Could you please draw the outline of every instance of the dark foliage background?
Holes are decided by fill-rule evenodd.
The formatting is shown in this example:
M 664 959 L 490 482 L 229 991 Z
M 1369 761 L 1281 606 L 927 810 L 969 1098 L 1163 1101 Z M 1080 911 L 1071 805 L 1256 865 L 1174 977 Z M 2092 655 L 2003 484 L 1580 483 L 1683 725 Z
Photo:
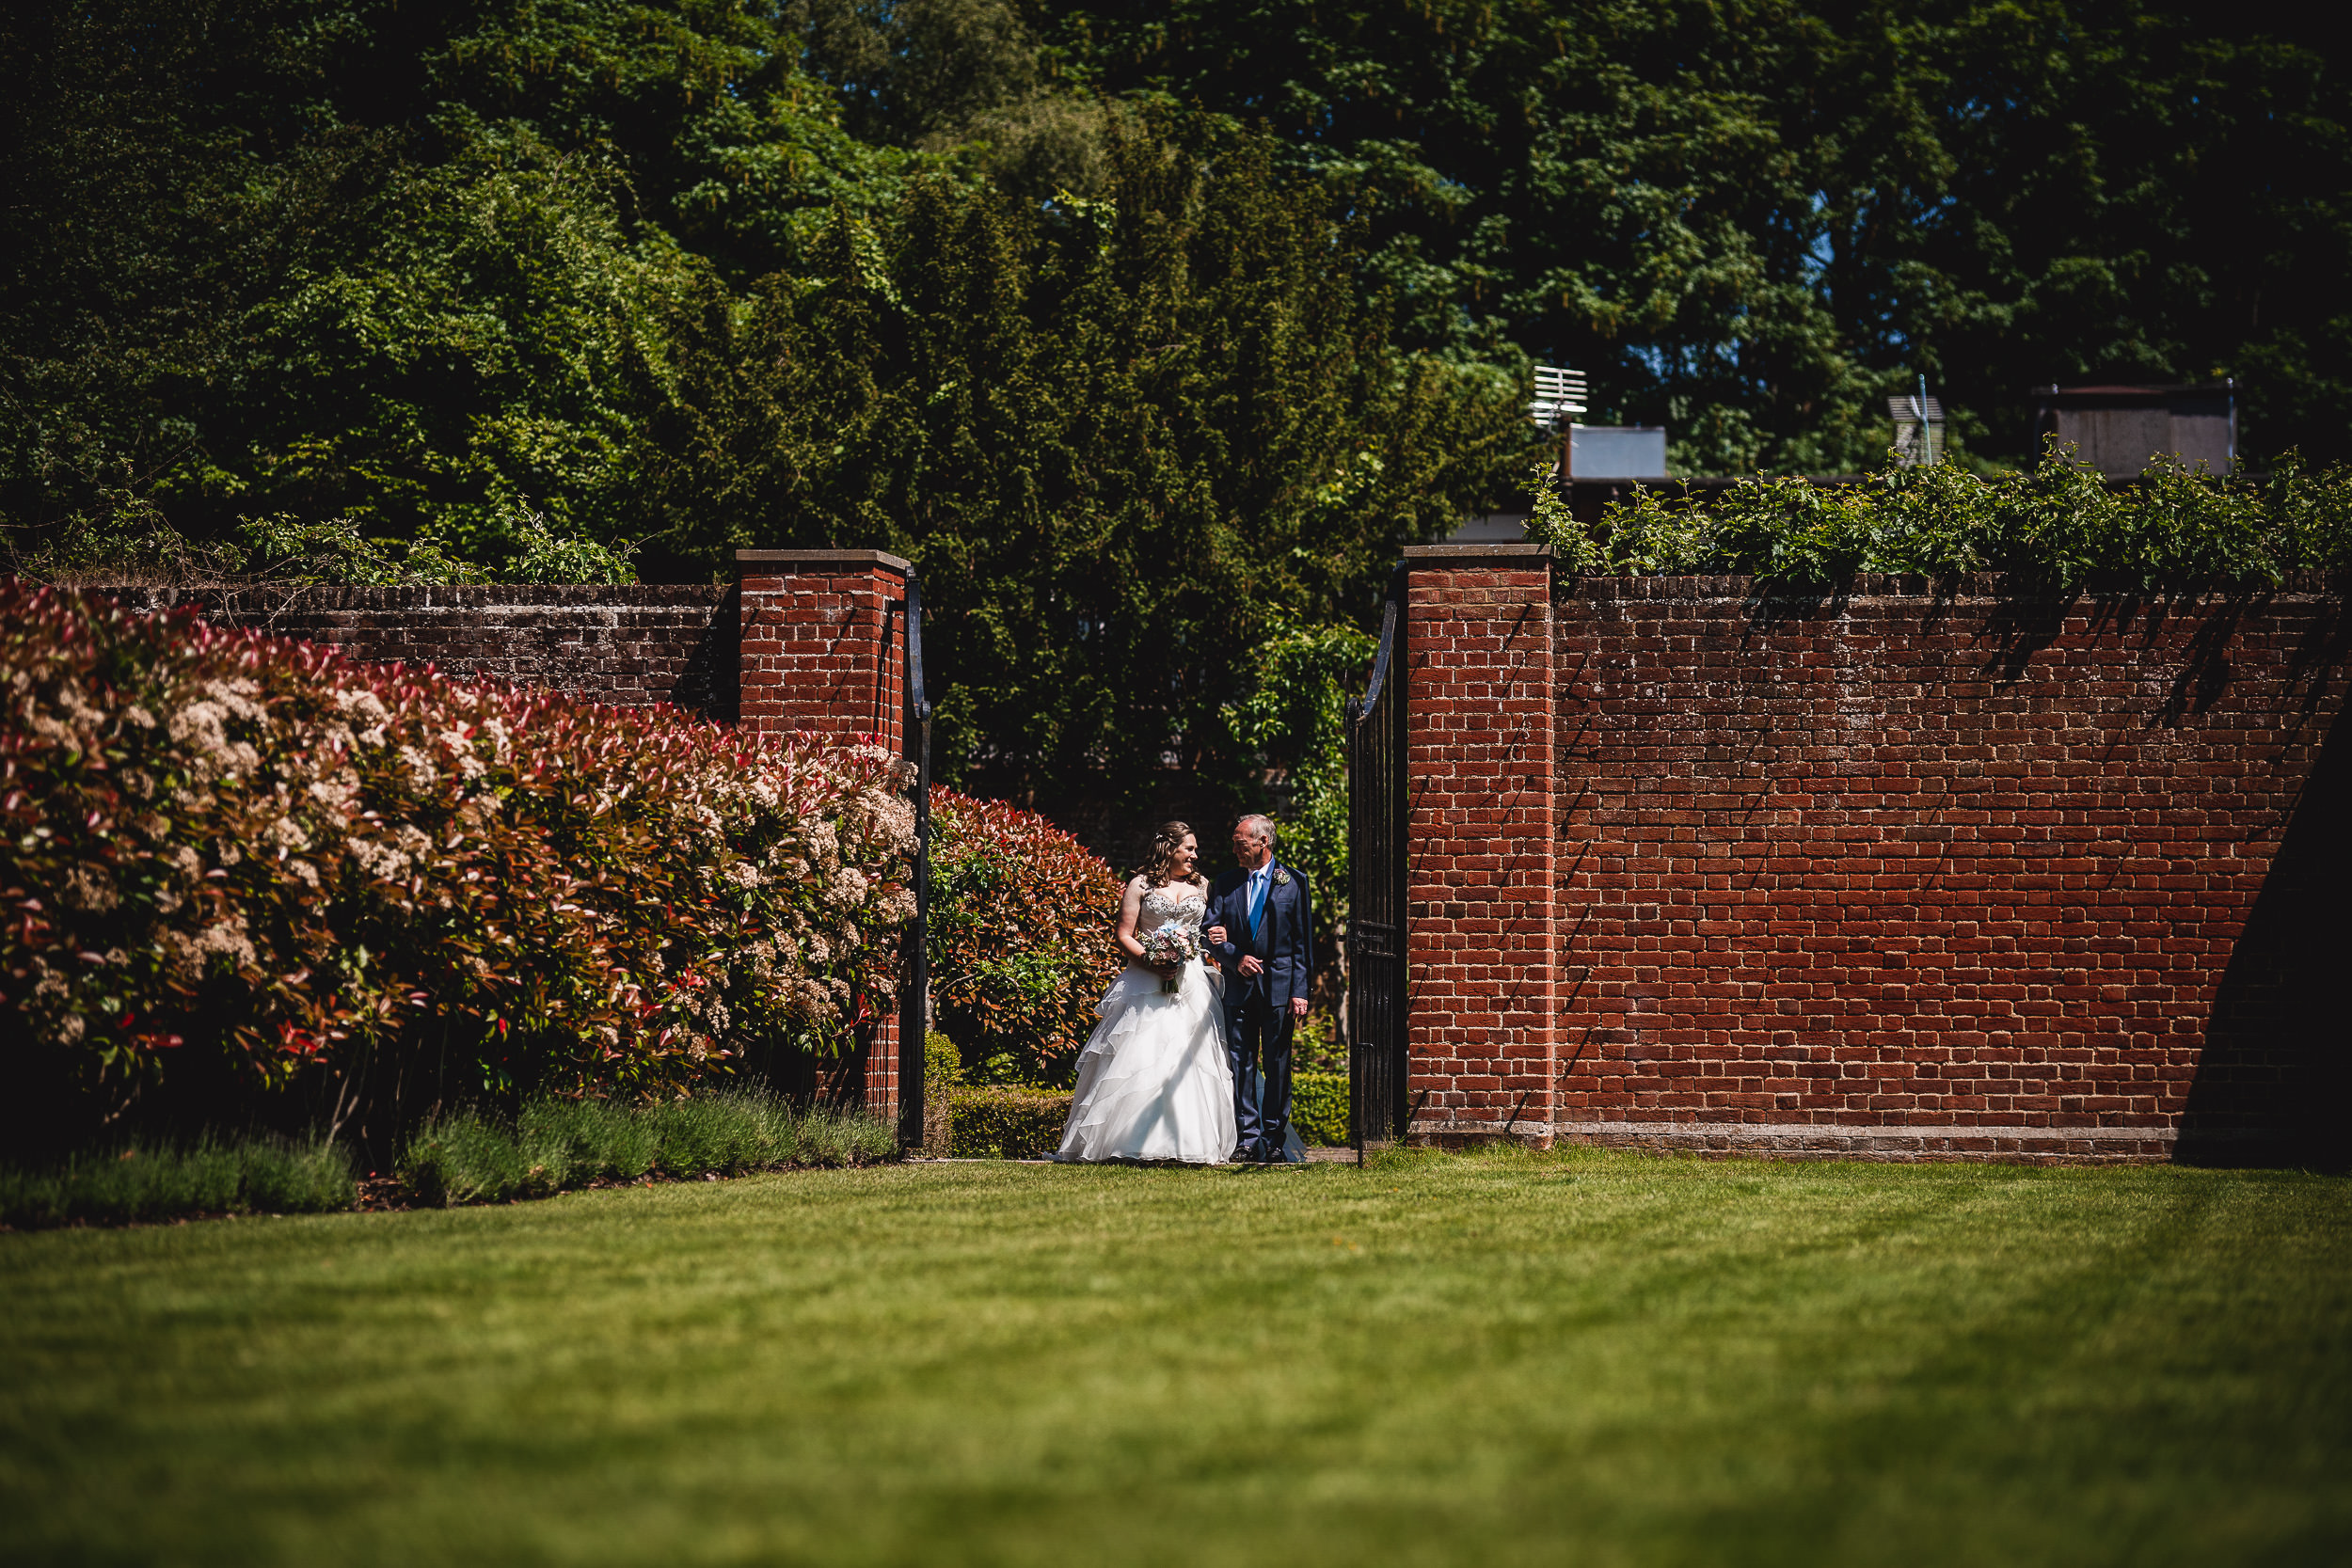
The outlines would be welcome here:
M 1203 0 L 1041 7 L 1041 26 L 1072 72 L 1101 91 L 1151 91 L 1266 121 L 1296 165 L 1357 188 L 1375 231 L 1374 270 L 1405 290 L 1421 340 L 1491 354 L 1509 344 L 1593 374 L 1597 421 L 1670 422 L 1677 460 L 1697 473 L 1874 467 L 1886 441 L 1883 397 L 1926 372 L 1970 451 L 2010 462 L 2032 455 L 2023 390 L 2049 381 L 2243 379 L 2246 439 L 2255 452 L 2340 460 L 2348 331 L 2334 284 L 2347 262 L 2345 87 L 2317 8 L 2171 6 L 2131 0 L 1929 0 L 1920 4 L 1696 0 L 1500 5 L 1442 0 L 1230 5 Z
M 1313 761 L 1235 723 L 1282 628 L 1368 625 L 1386 562 L 1518 483 L 1532 433 L 1515 413 L 1531 358 L 1588 371 L 1596 420 L 1667 421 L 1689 472 L 1877 467 L 1886 395 L 1924 372 L 1947 403 L 1963 464 L 2026 462 L 2025 388 L 2049 380 L 2240 378 L 2247 451 L 2340 461 L 2352 322 L 2338 295 L 2352 255 L 2344 82 L 2317 11 L 2109 0 L 1903 3 L 1063 0 L 481 0 L 430 7 L 385 0 L 24 0 L 0 25 L 0 515 L 17 560 L 41 574 L 257 572 L 352 580 L 710 576 L 737 545 L 882 545 L 924 572 L 945 781 L 1042 808 L 1141 816 L 1147 797 L 1212 821 Z

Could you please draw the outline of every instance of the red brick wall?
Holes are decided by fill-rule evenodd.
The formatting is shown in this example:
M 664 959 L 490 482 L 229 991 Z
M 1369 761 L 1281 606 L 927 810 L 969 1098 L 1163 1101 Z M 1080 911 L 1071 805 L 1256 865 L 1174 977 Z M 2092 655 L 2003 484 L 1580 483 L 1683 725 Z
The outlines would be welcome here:
M 632 705 L 670 703 L 726 722 L 735 717 L 736 621 L 727 589 L 692 586 L 493 586 L 189 590 L 112 589 L 121 602 L 148 611 L 187 606 L 211 621 L 336 646 L 358 660 L 437 665 L 453 675 L 479 676 L 563 690 L 590 700 Z
M 870 739 L 898 752 L 902 748 L 904 689 L 904 599 L 909 562 L 878 550 L 738 550 L 739 606 L 739 723 L 744 730 L 766 734 L 815 733 L 844 740 Z M 899 1030 L 896 1014 L 876 1022 L 850 1069 L 862 1080 L 862 1099 L 867 1110 L 895 1120 L 898 1108 Z
M 2263 1139 L 2340 1085 L 2346 1031 L 2332 975 L 2347 958 L 2344 744 L 2324 751 L 2344 699 L 2347 635 L 2341 597 L 2288 593 L 2248 603 L 1940 601 L 1881 579 L 1833 604 L 1757 604 L 1740 579 L 1563 579 L 1554 603 L 1559 1058 L 1545 1130 L 1585 1140 L 1893 1157 L 2153 1158 Z M 1494 1076 L 1470 1065 L 1448 1003 L 1424 1020 L 1416 993 L 1413 1050 L 1461 1104 L 1482 1106 Z M 1491 590 L 1416 570 L 1415 610 L 1435 625 L 1492 624 Z M 1459 921 L 1411 933 L 1422 988 L 1450 999 Z M 1477 682 L 1497 656 L 1468 643 L 1417 680 Z M 1416 853 L 1459 858 L 1454 829 L 1434 817 Z
M 1554 709 L 1551 692 L 1555 635 L 1549 557 L 1534 546 L 1500 545 L 1408 548 L 1406 668 L 1407 775 L 1411 782 L 1407 895 L 1412 1069 L 1408 1085 L 1422 1135 L 1444 1142 L 1510 1133 L 1548 1142 L 1555 1041 Z
M 1553 1138 L 1787 1154 L 2050 1159 L 2256 1158 L 2322 1147 L 2336 1152 L 2352 1042 L 2339 976 L 2352 949 L 2352 740 L 2334 741 L 2352 648 L 2343 596 L 2309 589 L 2233 601 L 1940 599 L 1895 579 L 1867 580 L 1837 602 L 1757 601 L 1744 579 L 1563 579 L 1532 546 L 1408 551 L 1406 659 L 1410 769 L 1410 1042 L 1419 1139 Z

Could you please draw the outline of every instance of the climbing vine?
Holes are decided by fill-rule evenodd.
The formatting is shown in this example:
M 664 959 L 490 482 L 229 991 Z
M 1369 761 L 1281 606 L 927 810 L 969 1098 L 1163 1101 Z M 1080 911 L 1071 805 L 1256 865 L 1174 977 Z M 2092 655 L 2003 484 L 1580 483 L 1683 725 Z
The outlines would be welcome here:
M 1591 528 L 1575 519 L 1548 472 L 1539 469 L 1528 538 L 1551 546 L 1566 570 L 1624 575 L 1741 574 L 1781 588 L 1827 589 L 1859 573 L 1914 574 L 1947 581 L 1976 573 L 1999 573 L 2012 583 L 2070 592 L 2105 583 L 2136 590 L 2275 586 L 2289 573 L 2352 568 L 2352 467 L 2312 473 L 2291 455 L 2264 477 L 2220 478 L 2173 463 L 2153 464 L 2135 483 L 2117 491 L 2054 442 L 2032 469 L 1987 479 L 1949 466 L 1887 468 L 1858 485 L 1829 489 L 1791 476 L 1744 478 L 1715 500 L 1644 489 L 1629 500 L 1612 502 Z

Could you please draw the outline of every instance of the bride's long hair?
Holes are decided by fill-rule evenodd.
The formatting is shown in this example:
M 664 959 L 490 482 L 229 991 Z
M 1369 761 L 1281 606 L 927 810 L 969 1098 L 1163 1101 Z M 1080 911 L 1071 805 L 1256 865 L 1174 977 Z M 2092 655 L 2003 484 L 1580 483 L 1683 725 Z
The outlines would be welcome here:
M 1180 820 L 1170 820 L 1161 824 L 1154 832 L 1147 858 L 1140 873 L 1149 886 L 1161 886 L 1168 881 L 1176 853 L 1185 837 L 1194 835 L 1189 825 Z M 1195 887 L 1204 887 L 1207 879 L 1199 870 L 1196 855 L 1196 867 L 1189 880 Z

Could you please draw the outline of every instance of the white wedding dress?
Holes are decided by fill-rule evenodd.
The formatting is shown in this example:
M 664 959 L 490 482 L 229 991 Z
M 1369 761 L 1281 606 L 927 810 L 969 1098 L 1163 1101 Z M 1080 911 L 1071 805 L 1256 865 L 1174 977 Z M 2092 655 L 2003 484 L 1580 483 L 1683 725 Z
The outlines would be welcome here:
M 1112 985 L 1099 1007 L 1101 1022 L 1080 1054 L 1073 1106 L 1056 1159 L 1070 1162 L 1142 1160 L 1216 1164 L 1230 1160 L 1237 1141 L 1233 1082 L 1220 1025 L 1222 975 L 1195 960 L 1181 967 L 1177 991 L 1161 991 L 1162 975 L 1133 961 Z M 1136 936 L 1174 925 L 1198 934 L 1206 910 L 1205 895 L 1188 886 L 1149 889 L 1142 896 Z

